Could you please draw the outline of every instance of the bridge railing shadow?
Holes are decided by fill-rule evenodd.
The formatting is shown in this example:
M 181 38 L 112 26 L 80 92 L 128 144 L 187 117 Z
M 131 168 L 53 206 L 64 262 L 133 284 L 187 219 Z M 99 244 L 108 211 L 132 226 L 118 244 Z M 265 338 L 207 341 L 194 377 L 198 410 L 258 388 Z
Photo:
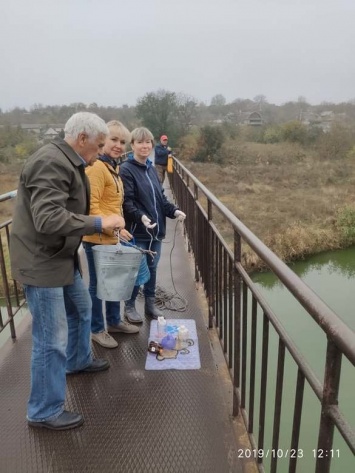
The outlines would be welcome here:
M 180 207 L 187 215 L 185 226 L 189 245 L 195 259 L 195 276 L 203 285 L 209 308 L 209 326 L 217 329 L 234 388 L 233 397 L 233 416 L 241 412 L 260 471 L 264 471 L 267 462 L 271 472 L 276 472 L 280 457 L 289 461 L 288 472 L 303 471 L 301 458 L 305 453 L 302 424 L 308 422 L 302 416 L 305 410 L 304 402 L 306 390 L 310 390 L 315 398 L 320 414 L 313 446 L 308 446 L 308 453 L 314 460 L 314 472 L 323 473 L 331 472 L 331 461 L 336 462 L 340 452 L 334 448 L 334 430 L 339 434 L 351 453 L 355 455 L 355 432 L 348 418 L 343 414 L 339 405 L 339 389 L 341 382 L 341 364 L 344 357 L 349 361 L 353 376 L 355 361 L 355 334 L 313 291 L 230 211 L 178 160 L 174 157 L 174 170 L 169 176 L 171 189 Z M 321 361 L 324 367 L 322 381 L 314 372 L 250 276 L 242 249 L 247 245 L 260 259 L 264 266 L 273 272 L 281 283 L 301 305 L 318 326 L 319 331 L 326 340 L 326 348 Z M 286 369 L 292 361 L 295 372 L 293 389 L 294 401 L 293 406 L 282 406 L 286 390 L 290 391 L 291 376 L 287 374 Z M 284 435 L 286 422 L 292 424 L 288 436 Z

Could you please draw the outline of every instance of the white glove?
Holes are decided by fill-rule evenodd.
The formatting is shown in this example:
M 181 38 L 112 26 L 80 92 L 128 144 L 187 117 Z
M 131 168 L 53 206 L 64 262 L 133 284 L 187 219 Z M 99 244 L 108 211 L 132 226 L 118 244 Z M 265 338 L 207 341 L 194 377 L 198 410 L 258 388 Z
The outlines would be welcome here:
M 183 222 L 185 220 L 186 216 L 187 215 L 183 212 L 179 210 L 176 210 L 174 213 L 174 215 L 177 219 L 178 221 Z
M 158 223 L 151 224 L 151 220 L 145 215 L 144 214 L 141 218 L 141 220 L 145 227 L 150 229 L 154 228 L 157 224 Z

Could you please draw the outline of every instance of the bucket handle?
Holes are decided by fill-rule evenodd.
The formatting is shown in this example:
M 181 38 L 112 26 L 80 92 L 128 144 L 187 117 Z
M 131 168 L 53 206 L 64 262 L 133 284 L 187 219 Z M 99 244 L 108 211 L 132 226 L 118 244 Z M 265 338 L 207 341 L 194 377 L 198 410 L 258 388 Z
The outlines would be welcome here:
M 140 251 L 143 254 L 149 254 L 154 260 L 154 258 L 156 255 L 158 253 L 150 250 L 143 249 L 139 247 L 127 240 L 126 240 L 119 235 L 119 232 L 116 232 L 116 235 L 118 239 L 117 246 L 119 247 L 121 246 L 121 242 L 128 246 Z

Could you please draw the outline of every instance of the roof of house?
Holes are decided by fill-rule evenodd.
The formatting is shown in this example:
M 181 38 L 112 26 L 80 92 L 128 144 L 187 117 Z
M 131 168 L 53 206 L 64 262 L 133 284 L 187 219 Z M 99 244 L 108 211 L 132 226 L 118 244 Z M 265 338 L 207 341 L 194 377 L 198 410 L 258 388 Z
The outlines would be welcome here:
M 46 135 L 56 135 L 59 133 L 52 128 L 50 128 L 43 134 Z

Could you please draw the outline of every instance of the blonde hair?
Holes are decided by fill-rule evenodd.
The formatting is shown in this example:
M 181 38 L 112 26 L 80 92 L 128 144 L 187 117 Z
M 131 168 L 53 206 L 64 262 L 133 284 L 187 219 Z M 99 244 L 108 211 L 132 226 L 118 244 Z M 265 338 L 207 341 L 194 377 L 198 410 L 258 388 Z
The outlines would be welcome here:
M 108 128 L 115 127 L 119 128 L 119 132 L 124 136 L 127 142 L 131 141 L 130 140 L 131 135 L 130 131 L 119 121 L 117 120 L 112 120 L 106 123 Z
M 144 127 L 139 127 L 134 129 L 131 133 L 131 144 L 133 144 L 135 140 L 136 141 L 142 141 L 147 139 L 151 140 L 153 145 L 154 145 L 154 139 L 153 135 L 150 131 L 150 130 Z

